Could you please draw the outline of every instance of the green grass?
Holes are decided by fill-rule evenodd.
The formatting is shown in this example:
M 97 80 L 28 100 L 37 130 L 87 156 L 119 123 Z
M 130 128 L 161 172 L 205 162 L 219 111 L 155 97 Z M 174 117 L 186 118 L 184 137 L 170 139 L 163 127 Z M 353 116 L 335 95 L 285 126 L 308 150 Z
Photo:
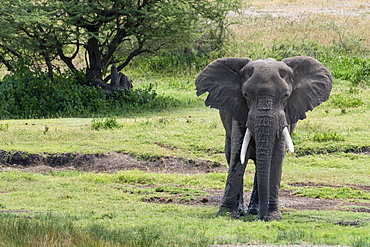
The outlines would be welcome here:
M 351 188 L 347 187 L 335 188 L 323 186 L 317 187 L 312 187 L 308 186 L 303 189 L 295 191 L 296 195 L 314 198 L 329 199 L 357 199 L 370 200 L 370 194 L 360 190 L 355 190 Z
M 285 212 L 283 222 L 259 222 L 252 219 L 232 220 L 227 217 L 216 217 L 216 208 L 166 204 L 142 203 L 143 197 L 161 195 L 165 192 L 169 195 L 188 194 L 192 195 L 203 194 L 199 188 L 219 188 L 223 179 L 210 174 L 198 175 L 154 174 L 135 171 L 121 172 L 114 174 L 95 174 L 72 171 L 41 174 L 33 174 L 16 171 L 5 171 L 0 174 L 1 202 L 0 237 L 4 246 L 25 246 L 30 239 L 34 245 L 58 246 L 61 244 L 67 246 L 166 246 L 176 244 L 182 246 L 205 246 L 211 244 L 249 243 L 253 244 L 318 244 L 349 245 L 354 246 L 355 241 L 369 245 L 369 238 L 366 233 L 370 226 L 368 214 L 336 211 Z M 142 188 L 142 184 L 155 184 L 156 187 Z M 356 226 L 344 225 L 343 222 L 355 222 Z M 131 179 L 123 180 L 122 177 L 136 177 L 135 182 Z
M 157 156 L 176 156 L 193 158 L 204 158 L 219 162 L 224 162 L 223 148 L 224 132 L 217 110 L 207 108 L 200 102 L 198 107 L 186 108 L 155 114 L 139 115 L 135 117 L 115 118 L 113 123 L 121 128 L 101 128 L 105 120 L 85 118 L 73 119 L 19 120 L 2 120 L 0 124 L 8 127 L 0 132 L 1 141 L 0 148 L 6 150 L 19 150 L 31 153 L 47 152 L 52 153 L 62 152 L 83 153 L 104 153 L 112 151 L 121 151 L 144 157 Z M 364 103 L 355 107 L 346 108 L 345 112 L 339 107 L 333 105 L 331 99 L 313 111 L 308 113 L 308 119 L 299 122 L 293 137 L 298 154 L 323 153 L 329 152 L 361 150 L 370 146 L 370 134 L 368 130 L 369 114 L 369 89 L 362 89 L 356 96 L 361 98 Z M 333 95 L 338 94 L 334 88 Z M 100 127 L 100 131 L 93 130 Z

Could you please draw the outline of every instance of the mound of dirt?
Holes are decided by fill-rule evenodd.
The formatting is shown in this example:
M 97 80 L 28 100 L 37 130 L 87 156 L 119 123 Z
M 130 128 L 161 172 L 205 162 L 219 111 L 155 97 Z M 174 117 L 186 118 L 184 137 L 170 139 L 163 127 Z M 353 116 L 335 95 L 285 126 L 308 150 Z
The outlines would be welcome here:
M 227 168 L 222 164 L 200 159 L 192 160 L 179 157 L 167 157 L 152 159 L 150 161 L 144 160 L 138 160 L 126 153 L 113 152 L 108 154 L 74 154 L 68 153 L 46 154 L 31 154 L 18 151 L 8 152 L 0 149 L 0 171 L 7 168 L 13 168 L 22 169 L 23 171 L 40 173 L 52 170 L 80 170 L 86 172 L 106 172 L 110 173 L 125 170 L 129 170 L 138 169 L 143 171 L 158 172 L 191 174 L 198 173 L 221 172 L 227 171 Z

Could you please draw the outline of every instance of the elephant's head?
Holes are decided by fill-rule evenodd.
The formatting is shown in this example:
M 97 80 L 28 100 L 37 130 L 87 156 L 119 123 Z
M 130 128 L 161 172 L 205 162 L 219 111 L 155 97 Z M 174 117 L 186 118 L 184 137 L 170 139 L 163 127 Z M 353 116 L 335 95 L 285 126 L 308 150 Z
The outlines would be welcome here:
M 232 150 L 241 153 L 241 162 L 244 163 L 245 155 L 249 141 L 254 140 L 256 152 L 256 162 L 258 178 L 260 199 L 260 203 L 268 205 L 268 186 L 270 166 L 273 153 L 277 146 L 276 142 L 281 142 L 284 135 L 289 150 L 294 151 L 287 127 L 306 117 L 305 112 L 314 108 L 327 99 L 331 90 L 331 76 L 327 69 L 318 61 L 310 57 L 298 56 L 277 61 L 273 59 L 259 60 L 253 61 L 248 58 L 224 58 L 215 60 L 204 69 L 196 80 L 197 96 L 209 91 L 206 101 L 206 105 L 227 113 L 233 118 L 247 127 L 241 151 Z M 267 206 L 260 206 L 260 211 L 267 211 Z M 262 217 L 267 212 L 262 212 Z M 263 187 L 267 187 L 265 192 Z

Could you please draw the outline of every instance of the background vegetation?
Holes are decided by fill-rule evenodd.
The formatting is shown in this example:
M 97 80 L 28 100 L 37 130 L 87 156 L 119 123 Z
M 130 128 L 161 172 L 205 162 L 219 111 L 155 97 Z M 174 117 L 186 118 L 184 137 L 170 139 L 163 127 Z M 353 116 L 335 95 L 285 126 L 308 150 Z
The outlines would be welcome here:
M 225 38 L 225 31 L 229 22 L 226 16 L 229 11 L 237 10 L 240 5 L 240 0 L 209 1 L 195 1 L 191 0 L 177 1 L 169 0 L 165 1 L 153 0 L 119 0 L 73 1 L 58 0 L 46 1 L 10 1 L 4 0 L 0 5 L 0 25 L 6 30 L 0 34 L 0 62 L 13 72 L 20 69 L 13 63 L 21 60 L 28 61 L 22 65 L 29 67 L 33 66 L 44 69 L 50 83 L 54 81 L 55 73 L 60 72 L 61 68 L 78 77 L 74 79 L 74 83 L 81 84 L 99 86 L 106 90 L 112 91 L 119 83 L 117 74 L 130 63 L 132 59 L 141 54 L 165 51 L 188 51 L 195 49 L 204 51 L 217 49 L 221 47 Z M 109 73 L 113 65 L 117 71 Z M 84 77 L 80 77 L 82 70 Z M 38 83 L 44 84 L 45 80 Z M 110 78 L 112 83 L 108 84 Z
M 127 68 L 127 75 L 132 79 L 136 89 L 107 97 L 98 90 L 88 89 L 72 82 L 77 78 L 63 74 L 55 76 L 56 84 L 48 84 L 45 72 L 30 69 L 19 64 L 19 71 L 3 78 L 1 94 L 0 148 L 7 151 L 19 150 L 28 153 L 105 153 L 116 151 L 128 153 L 139 159 L 158 159 L 169 156 L 184 157 L 191 160 L 200 158 L 225 164 L 223 150 L 224 132 L 216 110 L 205 108 L 202 98 L 195 97 L 194 81 L 200 70 L 215 58 L 222 56 L 247 56 L 253 59 L 272 57 L 277 59 L 298 55 L 313 56 L 326 65 L 335 78 L 330 99 L 308 114 L 308 118 L 299 123 L 293 137 L 297 154 L 287 154 L 284 166 L 282 188 L 302 197 L 322 199 L 339 199 L 336 210 L 302 211 L 284 208 L 282 222 L 256 222 L 253 217 L 246 217 L 241 220 L 232 220 L 226 217 L 216 217 L 217 208 L 185 205 L 147 203 L 154 197 L 187 200 L 224 187 L 226 173 L 192 174 L 173 174 L 127 171 L 110 174 L 75 171 L 52 171 L 40 174 L 26 172 L 1 166 L 0 179 L 0 246 L 205 246 L 213 244 L 280 244 L 370 246 L 369 190 L 370 186 L 369 152 L 370 92 L 369 22 L 367 6 L 353 1 L 349 7 L 345 1 L 319 1 L 300 3 L 292 1 L 252 1 L 240 11 L 244 15 L 229 14 L 230 21 L 242 21 L 232 27 L 231 37 L 222 49 L 206 53 L 194 50 L 190 53 L 174 52 L 134 59 Z M 245 190 L 251 189 L 254 166 L 249 164 L 245 176 Z M 324 12 L 329 8 L 340 10 L 357 9 L 357 14 L 342 16 L 335 12 Z M 43 95 L 52 99 L 44 103 L 35 95 Z M 343 206 L 345 202 L 357 202 L 355 207 Z M 70 116 L 86 118 L 43 118 Z M 19 102 L 28 106 L 22 108 L 16 107 Z M 5 84 L 12 88 L 7 91 Z M 50 108 L 56 109 L 52 115 Z

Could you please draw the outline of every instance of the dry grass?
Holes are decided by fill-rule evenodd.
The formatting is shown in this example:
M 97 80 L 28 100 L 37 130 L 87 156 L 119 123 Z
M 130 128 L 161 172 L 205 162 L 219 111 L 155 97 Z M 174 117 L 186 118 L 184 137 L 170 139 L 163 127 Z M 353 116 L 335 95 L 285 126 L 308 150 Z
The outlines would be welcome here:
M 306 40 L 314 40 L 324 44 L 335 43 L 344 43 L 349 44 L 359 42 L 370 48 L 370 14 L 370 4 L 363 1 L 328 0 L 310 1 L 279 0 L 265 1 L 255 1 L 251 0 L 246 6 L 239 17 L 233 16 L 242 24 L 233 26 L 233 30 L 237 41 L 244 40 L 248 42 L 256 42 L 262 44 L 270 44 L 293 39 L 298 42 Z

